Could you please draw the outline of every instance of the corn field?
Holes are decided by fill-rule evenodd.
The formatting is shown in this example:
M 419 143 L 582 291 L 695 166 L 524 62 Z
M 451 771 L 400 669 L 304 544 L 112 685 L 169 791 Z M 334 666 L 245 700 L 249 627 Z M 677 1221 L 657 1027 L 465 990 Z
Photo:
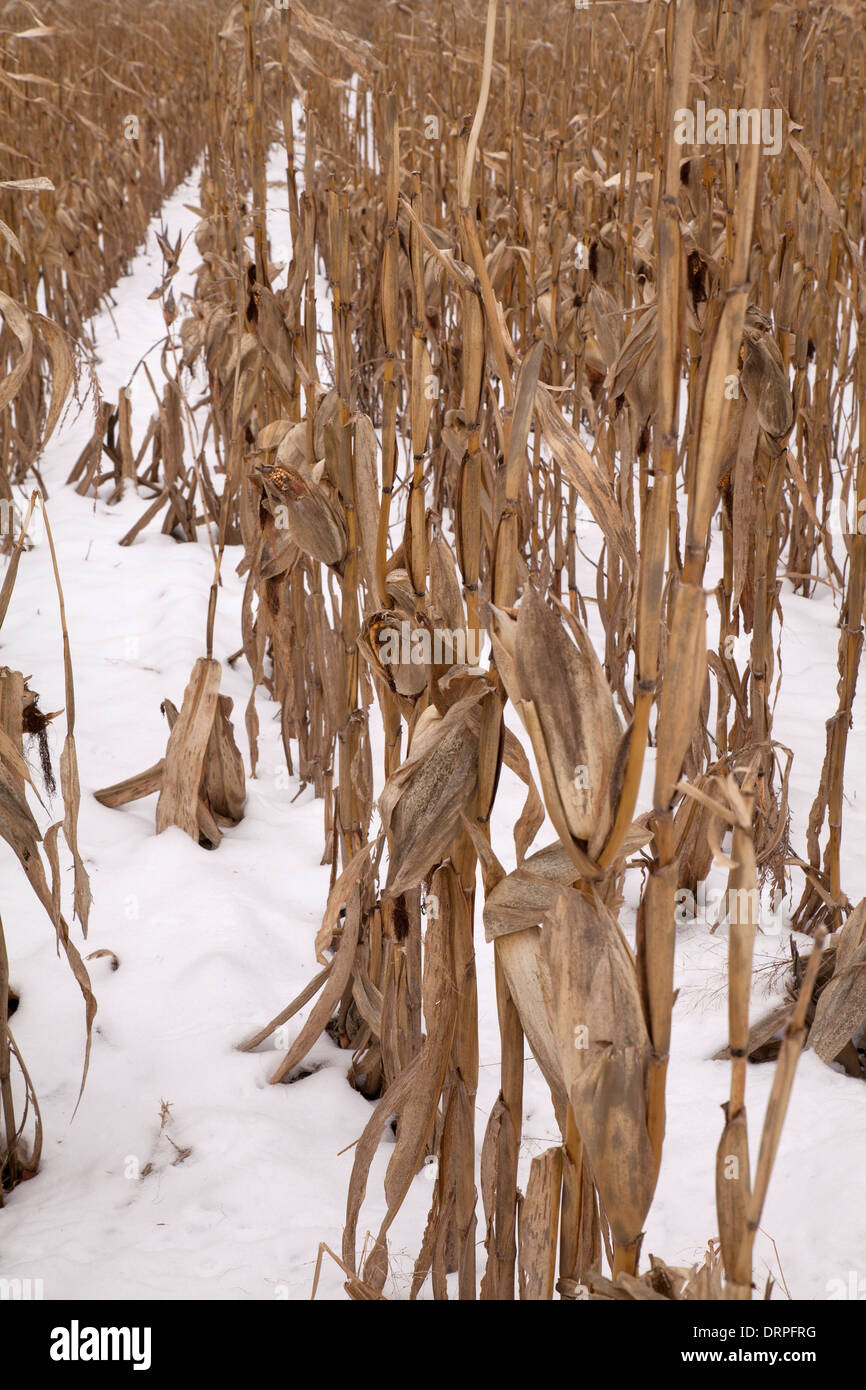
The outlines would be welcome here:
M 3 912 L 47 917 L 84 1005 L 84 1041 L 66 1029 L 78 1068 L 72 1131 L 97 1125 L 87 1094 L 117 1027 L 100 1032 L 101 985 L 147 928 L 128 919 L 102 948 L 99 855 L 139 833 L 166 912 L 187 872 L 215 894 L 271 820 L 275 881 L 248 880 L 242 952 L 256 965 L 256 895 L 278 898 L 285 952 L 306 950 L 303 979 L 260 962 L 261 998 L 215 1002 L 234 1087 L 262 1106 L 310 1088 L 340 1061 L 340 1088 L 357 1096 L 342 1188 L 303 1214 L 307 1294 L 365 1300 L 749 1301 L 778 1297 L 786 1275 L 755 1256 L 772 1190 L 774 1240 L 782 1249 L 801 1219 L 783 1136 L 803 1070 L 810 1077 L 810 1123 L 823 1146 L 834 1142 L 822 1095 L 842 1096 L 863 1131 L 866 1071 L 866 893 L 857 794 L 866 751 L 861 673 L 866 585 L 866 15 L 864 0 L 420 0 L 387 5 L 357 2 L 9 0 L 0 7 L 0 834 L 7 847 Z M 86 566 L 63 519 L 112 528 L 106 575 L 134 563 L 159 582 L 164 609 L 187 603 L 194 662 L 160 708 L 161 756 L 112 715 L 111 666 L 75 694 Z M 675 1050 L 685 1011 L 680 953 L 693 945 L 694 903 L 716 874 L 718 916 L 701 927 L 726 1010 L 716 1052 L 697 1060 L 716 1115 L 715 1156 L 695 1179 L 714 1193 L 711 1227 L 683 1201 L 694 1260 L 646 1241 L 663 1166 L 694 1163 L 668 1125 L 683 1101 Z M 14 1038 L 49 979 L 18 991 L 12 937 L 0 929 L 0 1276 L 6 1223 L 40 1204 L 43 1153 L 57 1138 L 39 1101 L 60 1079 Z M 131 374 L 107 395 L 108 352 L 95 338 L 157 222 L 147 276 L 160 342 L 128 341 Z M 114 736 L 110 785 L 75 743 L 92 694 Z M 56 656 L 36 670 L 21 643 L 41 592 Z M 810 645 L 828 635 L 836 666 L 829 686 L 810 687 Z M 757 958 L 778 934 L 773 1007 L 761 1002 Z M 289 1133 L 273 1181 L 290 1185 L 306 1139 Z M 162 221 L 167 199 L 192 182 L 184 235 Z M 308 880 L 318 900 L 312 931 L 292 896 Z M 130 632 L 163 621 L 144 588 Z M 108 594 L 92 591 L 89 626 L 108 630 Z M 58 713 L 39 708 L 41 680 L 61 690 Z M 844 1226 L 844 1197 L 829 1194 L 823 1211 Z M 539 1094 L 550 1120 L 544 1144 L 535 1143 Z M 283 780 L 265 804 L 272 752 Z M 789 676 L 790 633 L 805 634 Z M 325 1117 L 300 1098 L 305 1126 Z M 224 1157 L 243 1185 L 244 1155 Z

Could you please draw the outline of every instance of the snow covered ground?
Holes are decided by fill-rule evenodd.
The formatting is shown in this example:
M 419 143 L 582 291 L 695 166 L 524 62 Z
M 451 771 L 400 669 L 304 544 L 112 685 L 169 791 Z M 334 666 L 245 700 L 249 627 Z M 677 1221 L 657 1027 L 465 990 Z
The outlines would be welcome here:
M 317 971 L 312 944 L 327 892 L 328 870 L 321 868 L 323 806 L 285 774 L 275 706 L 259 691 L 260 765 L 241 824 L 210 854 L 176 830 L 155 836 L 153 797 L 116 811 L 98 805 L 92 791 L 152 765 L 163 755 L 168 732 L 159 704 L 166 696 L 179 704 L 194 661 L 202 655 L 212 560 L 204 531 L 197 545 L 179 544 L 150 527 L 127 549 L 116 545 L 150 500 L 130 495 L 115 507 L 76 496 L 63 482 L 92 429 L 90 409 L 60 430 L 41 461 L 65 594 L 76 685 L 77 733 L 82 789 L 80 840 L 95 898 L 84 952 L 112 951 L 88 963 L 99 1005 L 88 1084 L 75 1118 L 84 1042 L 82 999 L 20 868 L 2 845 L 3 911 L 14 984 L 23 996 L 13 1029 L 40 1101 L 45 1128 L 44 1164 L 37 1179 L 17 1189 L 0 1214 L 0 1277 L 42 1279 L 46 1298 L 303 1299 L 309 1296 L 320 1241 L 339 1251 L 353 1146 L 372 1108 L 344 1079 L 351 1057 L 323 1038 L 305 1061 L 312 1073 L 294 1085 L 270 1087 L 276 1053 L 241 1054 L 236 1045 L 284 1006 Z M 835 1281 L 866 1273 L 866 1088 L 805 1055 L 801 1060 L 756 1250 L 756 1280 L 775 1274 L 778 1297 L 826 1299 Z M 643 1247 L 673 1263 L 697 1262 L 715 1231 L 714 1164 L 730 1070 L 709 1058 L 726 1040 L 726 933 L 697 922 L 680 928 L 665 1157 Z M 783 686 L 775 713 L 775 737 L 796 750 L 791 789 L 793 846 L 801 852 L 824 751 L 824 721 L 835 709 L 837 610 L 824 586 L 811 601 L 784 594 Z M 26 555 L 0 643 L 0 662 L 28 673 L 46 711 L 65 704 L 57 606 L 45 542 Z M 159 302 L 147 300 L 162 272 L 154 225 L 146 248 L 94 324 L 103 394 L 112 401 L 145 350 L 164 335 Z M 857 773 L 866 767 L 866 685 L 862 680 L 848 761 L 843 884 L 852 901 L 866 893 L 866 811 Z M 492 954 L 477 929 L 481 1057 L 477 1120 L 478 1149 L 499 1084 Z M 389 1236 L 392 1272 L 385 1295 L 406 1298 L 432 1189 L 422 1172 Z M 557 1138 L 545 1084 L 528 1060 L 522 1167 Z M 215 655 L 223 661 L 240 646 L 241 583 L 227 554 L 216 622 Z M 494 846 L 507 868 L 513 865 L 511 828 L 522 803 L 521 786 L 505 772 L 493 824 Z M 773 1068 L 749 1067 L 747 1101 L 754 1163 Z M 360 1231 L 377 1228 L 385 1207 L 381 1185 L 393 1137 L 387 1132 L 371 1175 Z M 193 230 L 194 178 L 168 201 L 161 216 L 172 242 Z M 224 670 L 222 690 L 234 698 L 237 740 L 249 764 L 242 719 L 250 677 L 242 661 Z M 139 440 L 155 402 L 143 371 L 133 381 L 134 437 Z M 758 965 L 788 958 L 787 930 L 760 938 Z M 191 237 L 185 244 L 174 296 L 190 289 L 198 255 Z M 344 1297 L 339 1269 L 326 1258 L 319 1297 Z M 776 1000 L 757 983 L 753 1009 L 765 1010 Z M 276 214 L 272 243 L 286 242 L 285 218 Z M 63 728 L 55 726 L 51 756 L 57 768 Z M 639 885 L 632 874 L 626 890 L 633 910 Z M 649 806 L 649 766 L 640 809 Z M 288 1026 L 293 1038 L 306 1012 Z

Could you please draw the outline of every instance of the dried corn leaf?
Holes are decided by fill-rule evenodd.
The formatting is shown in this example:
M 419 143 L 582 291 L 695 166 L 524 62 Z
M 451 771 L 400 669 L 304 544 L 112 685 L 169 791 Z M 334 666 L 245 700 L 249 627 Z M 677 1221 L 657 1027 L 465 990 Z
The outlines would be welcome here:
M 808 1045 L 826 1064 L 834 1061 L 845 1046 L 866 1024 L 866 900 L 862 900 L 855 911 L 849 916 L 839 936 L 834 973 L 818 1000 L 813 1024 L 809 1034 Z
M 0 383 L 0 412 L 15 398 L 32 364 L 33 345 L 33 336 L 27 316 L 18 304 L 5 293 L 0 292 L 0 310 L 10 330 L 18 340 L 21 350 L 20 354 L 12 369 Z
M 485 693 L 484 687 L 451 707 L 443 717 L 429 708 L 423 723 L 419 721 L 408 757 L 387 782 L 379 802 L 383 825 L 390 836 L 390 861 L 385 893 L 392 898 L 418 885 L 428 872 L 445 857 L 460 826 L 461 814 L 473 805 L 477 790 L 479 736 L 469 727 L 468 716 Z
M 219 695 L 214 720 L 205 756 L 203 790 L 205 799 L 213 815 L 235 825 L 242 819 L 246 797 L 243 759 L 237 747 L 230 717 L 233 703 L 229 696 Z
M 199 838 L 198 808 L 207 754 L 217 710 L 221 671 L 220 662 L 201 657 L 195 663 L 178 718 L 171 732 L 166 752 L 162 787 L 156 809 L 156 830 L 159 835 L 170 826 L 177 826 L 197 842 Z
M 570 834 L 593 859 L 605 842 L 612 823 L 622 771 L 623 731 L 601 666 L 581 625 L 574 623 L 580 646 L 569 640 L 561 623 L 531 585 L 524 591 L 514 635 L 514 672 L 521 702 L 519 711 L 531 736 L 544 788 L 555 787 L 557 805 L 547 801 L 548 811 L 558 828 L 563 818 Z
M 563 1156 L 561 1148 L 552 1148 L 532 1159 L 526 1194 L 520 1207 L 519 1224 L 519 1251 L 518 1255 L 520 1299 L 528 1301 L 550 1301 L 554 1294 Z
M 613 552 L 621 557 L 632 575 L 637 573 L 637 555 L 633 539 L 607 479 L 601 472 L 576 433 L 566 422 L 543 385 L 539 385 L 535 401 L 536 415 L 546 441 L 567 479 L 585 501 Z
M 610 1226 L 618 1245 L 632 1245 L 640 1236 L 655 1186 L 655 1169 L 646 1123 L 647 1081 L 650 1047 L 633 957 L 616 922 L 600 904 L 573 890 L 564 890 L 541 930 L 542 984 L 560 1064 L 579 1131 Z
M 304 1058 L 320 1036 L 351 978 L 355 952 L 361 929 L 360 892 L 356 884 L 351 890 L 348 901 L 342 937 L 328 977 L 312 1011 L 298 1036 L 275 1071 L 269 1079 L 271 1084 L 280 1084 Z

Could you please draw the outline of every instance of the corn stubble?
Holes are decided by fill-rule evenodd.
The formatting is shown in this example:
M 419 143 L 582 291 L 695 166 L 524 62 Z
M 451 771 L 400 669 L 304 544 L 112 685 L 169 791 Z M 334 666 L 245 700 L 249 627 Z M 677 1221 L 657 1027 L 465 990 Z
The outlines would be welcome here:
M 410 1290 L 470 1299 L 750 1298 L 753 1246 L 804 1039 L 827 1061 L 848 1057 L 866 1012 L 862 989 L 863 915 L 841 888 L 844 765 L 862 645 L 866 539 L 858 530 L 833 543 L 838 502 L 866 505 L 863 222 L 864 42 L 849 7 L 693 0 L 576 9 L 509 0 L 453 4 L 274 6 L 244 0 L 209 17 L 201 99 L 203 159 L 196 290 L 177 327 L 166 309 L 165 380 L 145 442 L 134 445 L 123 400 L 98 412 L 93 439 L 72 474 L 80 492 L 145 485 L 157 496 L 125 544 L 157 519 L 180 543 L 205 523 L 216 563 L 204 646 L 159 765 L 99 795 L 110 806 L 159 790 L 157 818 L 213 846 L 243 812 L 244 779 L 211 640 L 225 545 L 242 546 L 242 651 L 253 677 L 245 724 L 255 776 L 258 686 L 278 701 L 286 765 L 321 798 L 331 890 L 315 945 L 321 973 L 244 1047 L 258 1048 L 308 1004 L 314 1007 L 270 1080 L 286 1082 L 324 1031 L 353 1053 L 348 1079 L 376 1105 L 353 1158 L 340 1264 L 350 1298 L 381 1299 L 389 1274 L 388 1232 L 425 1159 L 438 1164 Z M 717 1159 L 718 1239 L 701 1269 L 677 1269 L 640 1250 L 662 1158 L 674 995 L 675 894 L 704 880 L 714 860 L 729 867 L 729 1090 Z M 807 597 L 824 581 L 842 593 L 838 699 L 803 855 L 789 845 L 787 790 L 794 754 L 772 737 L 784 579 Z M 750 1170 L 745 1090 L 756 888 L 785 885 L 794 866 L 805 886 L 796 921 L 816 939 L 787 1011 L 754 1174 Z M 66 380 L 65 322 L 47 329 L 17 271 L 3 299 L 7 377 L 3 477 L 32 464 L 35 444 L 18 422 L 44 417 L 42 359 Z M 690 148 L 677 143 L 675 114 L 702 95 L 708 106 L 764 108 L 780 100 L 793 128 L 777 157 L 754 145 Z M 486 941 L 492 946 L 501 1041 L 500 1088 L 475 1165 L 478 1044 L 475 932 L 478 870 Z M 526 1043 L 548 1083 L 562 1142 L 532 1160 L 525 1193 L 518 1191 Z M 397 627 L 423 646 L 438 631 L 490 640 L 486 667 L 461 659 L 384 659 L 381 635 Z M 266 154 L 284 149 L 292 255 L 281 290 L 268 241 Z M 507 874 L 491 841 L 490 821 L 503 764 L 524 784 L 526 800 L 513 832 L 517 869 Z M 359 1256 L 358 1239 L 371 1162 L 390 1122 L 397 1136 L 385 1177 L 385 1216 Z M 600 543 L 594 595 L 578 589 L 578 506 L 589 513 Z M 625 875 L 645 870 L 633 947 L 620 924 Z M 706 567 L 713 520 L 721 526 L 722 578 L 708 595 Z M 376 803 L 371 721 L 382 719 L 382 791 Z M 650 806 L 638 807 L 647 746 L 656 752 Z M 208 394 L 191 403 L 183 372 L 200 363 Z M 320 333 L 320 273 L 330 287 L 331 333 Z M 529 854 L 547 815 L 557 839 Z M 203 452 L 208 439 L 223 483 L 219 497 Z M 597 606 L 603 651 L 589 637 L 589 603 Z M 534 768 L 509 725 L 516 715 L 528 737 Z M 166 240 L 164 303 L 178 249 Z M 736 638 L 752 643 L 743 670 L 733 655 Z M 842 84 L 847 121 L 831 116 Z

